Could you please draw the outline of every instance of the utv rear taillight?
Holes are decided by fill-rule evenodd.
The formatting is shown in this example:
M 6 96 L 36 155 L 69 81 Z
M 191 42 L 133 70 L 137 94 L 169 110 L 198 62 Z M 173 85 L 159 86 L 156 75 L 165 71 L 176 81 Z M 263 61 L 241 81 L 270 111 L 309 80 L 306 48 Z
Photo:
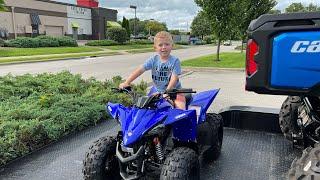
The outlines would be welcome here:
M 259 50 L 259 46 L 258 45 L 253 39 L 249 39 L 247 44 L 246 57 L 246 70 L 247 76 L 250 76 L 254 74 L 257 70 L 257 65 L 254 59 L 255 55 L 257 54 Z

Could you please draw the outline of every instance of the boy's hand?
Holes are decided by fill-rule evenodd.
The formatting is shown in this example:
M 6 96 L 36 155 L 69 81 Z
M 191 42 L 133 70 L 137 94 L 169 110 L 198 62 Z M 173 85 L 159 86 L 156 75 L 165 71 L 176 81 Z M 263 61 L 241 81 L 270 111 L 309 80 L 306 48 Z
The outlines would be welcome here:
M 122 89 L 126 88 L 126 87 L 130 86 L 130 84 L 125 82 L 120 84 L 119 83 L 119 88 Z

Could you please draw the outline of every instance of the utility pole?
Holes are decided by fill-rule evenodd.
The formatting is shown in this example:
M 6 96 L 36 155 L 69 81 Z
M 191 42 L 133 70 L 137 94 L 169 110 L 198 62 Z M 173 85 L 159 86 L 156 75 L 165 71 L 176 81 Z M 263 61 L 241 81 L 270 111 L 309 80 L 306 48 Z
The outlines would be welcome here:
M 149 38 L 151 35 L 151 27 L 149 25 Z M 149 19 L 149 21 L 154 21 L 154 19 Z
M 130 9 L 131 8 L 135 10 L 135 14 L 134 27 L 134 35 L 136 38 L 136 25 L 137 21 L 136 12 L 137 6 L 130 5 Z

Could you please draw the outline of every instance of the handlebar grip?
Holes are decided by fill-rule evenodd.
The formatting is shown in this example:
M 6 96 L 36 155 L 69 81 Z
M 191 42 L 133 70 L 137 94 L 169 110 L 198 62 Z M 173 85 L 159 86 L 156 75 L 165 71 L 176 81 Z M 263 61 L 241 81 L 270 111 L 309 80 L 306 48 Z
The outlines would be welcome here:
M 118 88 L 111 87 L 113 88 L 110 89 L 114 92 L 120 92 L 120 89 Z
M 132 90 L 131 86 L 129 86 L 122 89 L 120 88 L 116 88 L 112 87 L 111 90 L 117 92 L 124 92 L 128 93 L 132 91 Z

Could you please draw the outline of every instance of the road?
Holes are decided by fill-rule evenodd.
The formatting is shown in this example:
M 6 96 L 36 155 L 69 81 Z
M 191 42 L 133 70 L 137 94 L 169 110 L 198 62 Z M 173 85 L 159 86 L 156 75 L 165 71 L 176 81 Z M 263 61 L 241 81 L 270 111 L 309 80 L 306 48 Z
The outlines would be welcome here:
M 112 76 L 119 75 L 123 77 L 127 77 L 132 71 L 140 65 L 144 63 L 145 60 L 155 53 L 142 53 L 140 54 L 133 54 L 110 56 L 104 57 L 92 58 L 73 60 L 67 60 L 46 62 L 28 63 L 12 65 L 0 65 L 0 76 L 10 73 L 14 75 L 19 75 L 27 73 L 33 73 L 53 72 L 51 73 L 59 72 L 63 70 L 67 70 L 73 73 L 77 73 L 82 74 L 83 78 L 94 77 L 100 80 L 110 79 Z M 216 52 L 216 46 L 195 46 L 190 48 L 185 49 L 173 50 L 172 54 L 180 58 L 181 61 L 191 58 L 193 58 L 205 55 L 212 54 Z M 227 52 L 234 51 L 234 46 L 221 46 L 221 52 Z M 150 79 L 150 72 L 143 74 L 137 81 Z

